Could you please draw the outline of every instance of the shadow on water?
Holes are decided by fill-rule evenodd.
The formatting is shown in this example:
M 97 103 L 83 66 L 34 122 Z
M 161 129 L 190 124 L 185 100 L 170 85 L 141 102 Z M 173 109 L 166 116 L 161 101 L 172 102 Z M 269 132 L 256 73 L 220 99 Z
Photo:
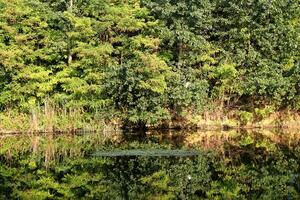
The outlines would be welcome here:
M 180 147 L 184 146 L 184 141 L 187 134 L 187 132 L 186 132 L 178 130 L 169 129 L 171 130 L 164 129 L 166 130 L 154 131 L 156 130 L 149 131 L 145 131 L 141 130 L 137 131 L 133 130 L 129 130 L 123 131 L 122 135 L 121 135 L 123 143 L 124 142 L 130 142 L 137 141 L 135 142 L 145 143 L 150 142 L 160 144 L 169 144 L 175 147 L 181 148 Z

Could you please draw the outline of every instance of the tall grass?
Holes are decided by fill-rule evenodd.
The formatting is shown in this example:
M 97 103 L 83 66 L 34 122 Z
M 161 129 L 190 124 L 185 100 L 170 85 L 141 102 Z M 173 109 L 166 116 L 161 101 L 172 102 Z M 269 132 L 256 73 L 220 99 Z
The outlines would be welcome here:
M 97 113 L 86 112 L 83 108 L 66 108 L 56 105 L 49 100 L 45 100 L 44 106 L 36 106 L 30 109 L 29 112 L 21 112 L 17 110 L 10 109 L 0 113 L 0 133 L 7 132 L 12 133 L 27 132 L 31 133 L 38 132 L 67 132 L 90 131 L 103 131 L 107 136 L 118 130 L 121 124 L 117 117 L 106 121 L 102 115 L 101 117 L 101 112 Z M 289 128 L 296 127 L 300 127 L 300 113 L 293 111 L 282 111 L 274 112 L 270 109 L 264 108 L 262 109 L 255 109 L 252 113 L 251 111 L 233 110 L 223 111 L 223 114 L 218 110 L 207 110 L 198 115 L 188 114 L 176 121 L 170 121 L 163 125 L 159 126 L 149 126 L 148 129 L 171 128 L 183 128 L 181 129 L 192 128 L 211 130 L 229 128 L 257 128 L 284 127 Z
M 7 110 L 1 113 L 0 114 L 0 132 L 5 133 L 16 133 L 25 132 L 29 133 L 40 132 L 65 132 L 88 131 L 101 131 L 104 126 L 104 119 L 103 119 L 95 114 L 86 113 L 83 109 L 75 108 L 77 109 L 70 109 L 58 107 L 53 104 L 47 100 L 43 106 L 37 106 L 31 109 L 30 108 L 30 112 L 22 112 L 15 110 Z
M 265 112 L 263 108 L 259 110 L 257 109 L 251 113 L 251 111 L 231 110 L 225 111 L 222 113 L 213 110 L 211 111 L 206 111 L 198 115 L 188 116 L 187 120 L 192 126 L 207 130 L 221 129 L 226 128 L 270 128 L 274 127 L 283 128 L 300 128 L 300 113 L 296 111 L 283 110 L 275 112 Z

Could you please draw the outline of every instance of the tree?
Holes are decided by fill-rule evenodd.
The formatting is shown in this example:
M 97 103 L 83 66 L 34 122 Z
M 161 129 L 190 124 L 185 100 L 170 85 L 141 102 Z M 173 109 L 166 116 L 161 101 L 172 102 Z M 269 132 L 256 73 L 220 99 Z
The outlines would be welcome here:
M 180 118 L 184 112 L 190 112 L 194 113 L 201 110 L 207 102 L 208 90 L 208 81 L 205 77 L 203 71 L 203 67 L 208 66 L 213 66 L 218 62 L 215 58 L 218 49 L 209 42 L 209 34 L 212 30 L 213 21 L 212 12 L 214 8 L 214 4 L 208 0 L 202 1 L 191 1 L 179 0 L 173 1 L 169 0 L 165 1 L 143 1 L 144 5 L 150 10 L 153 16 L 161 21 L 160 25 L 156 27 L 155 31 L 162 40 L 162 45 L 160 53 L 174 72 L 174 77 L 169 81 L 168 100 L 168 107 L 173 114 L 173 119 Z
M 112 106 L 127 126 L 128 125 L 143 127 L 147 124 L 153 124 L 165 119 L 169 119 L 169 114 L 165 104 L 165 95 L 167 88 L 167 81 L 171 74 L 170 69 L 162 58 L 157 53 L 160 44 L 160 40 L 149 33 L 149 30 L 156 26 L 157 22 L 147 18 L 148 12 L 146 8 L 141 8 L 138 3 L 133 4 L 129 3 L 116 4 L 114 8 L 109 9 L 105 19 L 109 19 L 113 25 L 107 29 L 114 48 L 114 53 L 118 60 L 118 64 L 112 65 L 108 73 L 109 75 L 105 82 L 107 98 L 112 101 Z
M 218 0 L 216 3 L 216 8 L 213 15 L 216 20 L 213 27 L 216 31 L 212 34 L 213 42 L 224 50 L 223 59 L 234 63 L 238 72 L 235 84 L 234 92 L 240 101 L 246 105 L 250 105 L 254 107 L 268 104 L 272 104 L 278 107 L 286 106 L 295 95 L 295 84 L 291 83 L 291 74 L 294 70 L 296 66 L 295 58 L 299 57 L 299 24 L 295 25 L 295 20 L 299 19 L 299 6 L 297 1 L 286 1 L 280 0 L 270 1 L 266 0 L 256 1 L 230 1 Z

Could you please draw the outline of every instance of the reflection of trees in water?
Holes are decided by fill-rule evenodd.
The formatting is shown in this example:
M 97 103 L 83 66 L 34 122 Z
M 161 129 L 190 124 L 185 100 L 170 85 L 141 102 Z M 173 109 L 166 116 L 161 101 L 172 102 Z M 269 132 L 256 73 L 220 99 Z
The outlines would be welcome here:
M 211 175 L 209 171 L 208 172 L 210 163 L 207 156 L 190 158 L 166 157 L 144 157 L 126 156 L 124 157 L 115 157 L 111 158 L 113 162 L 109 165 L 105 167 L 105 172 L 112 185 L 119 185 L 117 190 L 121 191 L 122 199 L 146 199 L 150 198 L 150 194 L 159 199 L 163 197 L 172 197 L 172 199 L 186 199 L 193 196 L 198 198 L 204 195 Z
M 297 147 L 300 142 L 300 130 L 261 130 L 240 130 L 218 131 L 213 131 L 195 132 L 187 134 L 184 141 L 184 145 L 196 148 L 200 148 L 206 150 L 211 150 L 223 153 L 228 150 L 228 146 L 232 146 L 236 147 L 245 146 L 252 144 L 254 144 L 258 147 L 263 147 L 269 150 L 276 148 L 281 148 L 281 147 L 293 149 Z
M 99 134 L 63 135 L 25 135 L 18 137 L 2 137 L 0 144 L 0 179 L 3 187 L 9 191 L 17 190 L 21 194 L 24 188 L 19 188 L 11 185 L 17 184 L 22 185 L 25 179 L 27 189 L 34 189 L 38 191 L 48 190 L 52 191 L 51 195 L 64 195 L 58 192 L 61 190 L 82 198 L 86 195 L 96 195 L 93 191 L 99 191 L 94 198 L 99 199 L 147 199 L 151 197 L 159 199 L 194 199 L 219 197 L 219 199 L 226 199 L 250 196 L 257 199 L 261 197 L 268 199 L 273 195 L 279 195 L 279 199 L 287 197 L 279 191 L 289 191 L 292 196 L 296 196 L 299 192 L 299 167 L 300 163 L 299 142 L 300 134 L 295 131 L 241 131 L 232 130 L 228 131 L 180 132 L 172 130 L 165 132 L 151 132 L 123 135 L 119 135 L 116 141 L 104 137 Z M 177 157 L 178 153 L 185 153 L 191 151 L 190 149 L 202 149 L 199 156 Z M 40 185 L 39 179 L 37 172 L 51 182 L 44 185 Z M 93 157 L 94 152 L 108 153 L 100 157 Z M 52 182 L 63 189 L 52 188 Z M 155 153 L 160 153 L 165 156 L 152 157 Z M 115 153 L 119 156 L 109 156 L 109 153 Z M 14 173 L 9 173 L 12 169 Z M 0 190 L 0 199 L 2 194 Z

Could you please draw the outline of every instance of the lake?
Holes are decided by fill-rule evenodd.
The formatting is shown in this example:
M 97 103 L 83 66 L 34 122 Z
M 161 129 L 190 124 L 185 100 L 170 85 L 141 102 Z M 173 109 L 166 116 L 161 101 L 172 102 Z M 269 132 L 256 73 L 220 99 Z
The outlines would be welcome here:
M 74 134 L 30 134 L 14 135 L 4 134 L 0 135 L 0 199 L 126 199 L 246 199 L 300 199 L 300 130 L 292 129 L 279 129 L 269 130 L 253 129 L 251 130 L 204 131 L 190 130 L 171 130 L 140 132 L 135 131 L 96 133 L 83 132 Z

